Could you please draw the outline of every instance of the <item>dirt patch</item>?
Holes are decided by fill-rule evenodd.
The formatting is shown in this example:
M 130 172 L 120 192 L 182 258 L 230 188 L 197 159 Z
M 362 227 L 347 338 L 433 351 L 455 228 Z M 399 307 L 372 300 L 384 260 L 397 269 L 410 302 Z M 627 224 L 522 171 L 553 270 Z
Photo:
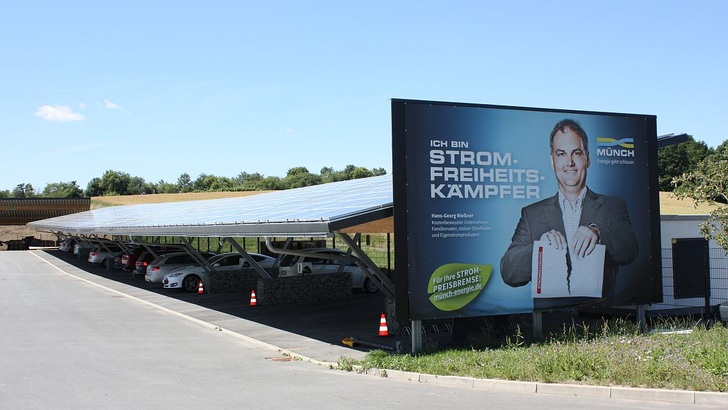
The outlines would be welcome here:
M 91 202 L 91 208 L 93 209 L 110 206 L 129 205 L 187 201 L 242 197 L 260 194 L 271 191 L 237 191 L 235 192 L 207 192 L 185 193 L 163 194 L 134 195 L 122 196 L 114 196 L 92 197 Z
M 694 206 L 692 200 L 688 199 L 681 200 L 676 198 L 671 192 L 660 192 L 660 207 L 661 215 L 704 215 L 711 214 L 709 213 L 719 207 L 703 204 L 697 207 Z
M 0 226 L 0 241 L 20 240 L 28 236 L 33 236 L 37 239 L 46 240 L 57 240 L 56 235 L 48 233 L 40 232 L 26 226 L 15 226 L 11 225 L 9 226 Z

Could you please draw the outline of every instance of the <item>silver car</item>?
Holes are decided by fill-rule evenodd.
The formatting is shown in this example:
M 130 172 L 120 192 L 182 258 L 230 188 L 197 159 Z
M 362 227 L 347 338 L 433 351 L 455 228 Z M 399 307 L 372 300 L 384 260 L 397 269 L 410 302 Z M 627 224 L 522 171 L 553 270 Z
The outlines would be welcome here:
M 363 270 L 356 264 L 348 260 L 348 258 L 355 257 L 339 249 L 316 248 L 305 250 L 313 255 L 309 256 L 285 255 L 280 264 L 279 277 L 304 275 L 309 274 L 329 274 L 341 271 L 350 273 L 352 278 L 352 287 L 370 293 L 378 291 L 378 284 L 367 277 Z M 315 257 L 316 254 L 322 255 L 322 257 Z M 336 259 L 339 255 L 342 259 Z
M 109 261 L 113 262 L 115 257 L 120 256 L 123 252 L 122 248 L 116 245 L 108 245 L 104 246 L 100 245 L 96 245 L 89 253 L 88 262 L 104 265 Z

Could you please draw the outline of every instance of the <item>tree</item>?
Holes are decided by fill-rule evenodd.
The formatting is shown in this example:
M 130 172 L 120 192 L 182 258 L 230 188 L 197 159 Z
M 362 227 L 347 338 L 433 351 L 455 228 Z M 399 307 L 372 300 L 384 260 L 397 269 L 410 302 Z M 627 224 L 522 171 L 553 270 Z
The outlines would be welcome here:
M 696 205 L 703 203 L 718 205 L 710 214 L 707 221 L 700 225 L 701 232 L 707 240 L 714 240 L 723 248 L 728 250 L 728 204 L 728 166 L 728 146 L 725 141 L 714 154 L 701 161 L 696 170 L 684 174 L 674 179 L 675 193 L 678 198 L 691 198 Z
M 186 173 L 182 173 L 178 178 L 177 184 L 178 186 L 178 192 L 184 193 L 191 192 L 194 188 L 190 175 Z
M 179 191 L 179 185 L 174 183 L 167 182 L 163 180 L 160 180 L 156 185 L 156 192 L 159 193 L 178 193 Z
M 82 198 L 84 193 L 75 180 L 70 182 L 64 182 L 50 183 L 45 186 L 42 192 L 42 196 L 46 197 L 57 198 Z
M 714 153 L 723 157 L 728 157 L 728 140 L 726 140 L 718 146 L 715 150 Z
M 256 190 L 280 190 L 285 189 L 282 181 L 280 177 L 274 176 L 269 176 L 261 180 Z
M 213 175 L 209 175 L 202 172 L 198 177 L 193 184 L 193 190 L 196 192 L 204 192 L 211 191 L 213 185 L 218 184 L 219 177 Z
M 226 177 L 217 177 L 217 180 L 212 183 L 207 191 L 221 192 L 222 191 L 230 191 L 234 190 L 234 180 L 230 178 Z
M 283 186 L 286 188 L 295 188 L 316 185 L 321 184 L 322 180 L 321 176 L 310 173 L 306 167 L 295 167 L 288 170 L 287 175 L 283 180 Z
M 146 183 L 142 177 L 133 177 L 127 173 L 118 171 L 107 170 L 101 178 L 93 178 L 87 186 L 86 193 L 87 196 L 127 195 L 150 193 L 154 191 L 154 187 Z
M 658 161 L 659 187 L 660 191 L 673 191 L 675 186 L 672 182 L 674 178 L 695 170 L 700 162 L 714 152 L 706 143 L 701 141 L 697 142 L 690 135 L 688 141 L 662 148 L 658 152 Z
M 373 173 L 369 170 L 363 167 L 356 167 L 351 173 L 350 177 L 352 178 L 350 179 L 356 179 L 365 178 L 373 176 Z
M 234 182 L 236 190 L 246 191 L 263 190 L 269 190 L 265 186 L 265 182 L 266 178 L 262 174 L 258 173 L 254 173 L 250 174 L 246 172 L 242 172 L 235 178 Z M 275 185 L 278 186 L 279 184 L 279 180 Z M 277 178 L 276 176 L 271 178 Z M 279 189 L 278 187 L 273 189 Z
M 152 186 L 146 182 L 143 178 L 139 177 L 131 177 L 128 184 L 127 189 L 127 195 L 131 195 L 150 194 L 154 192 L 154 190 Z
M 35 197 L 35 191 L 32 184 L 21 183 L 16 186 L 11 195 L 12 197 L 17 198 L 28 198 Z
M 90 180 L 85 191 L 85 194 L 87 197 L 102 196 L 104 195 L 103 188 L 101 185 L 101 178 L 95 177 Z

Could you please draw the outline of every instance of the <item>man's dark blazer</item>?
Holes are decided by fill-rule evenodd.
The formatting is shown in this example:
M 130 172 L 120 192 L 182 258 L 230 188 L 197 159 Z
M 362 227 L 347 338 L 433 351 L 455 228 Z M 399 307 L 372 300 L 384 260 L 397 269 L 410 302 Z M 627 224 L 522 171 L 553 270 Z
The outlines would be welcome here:
M 618 265 L 627 265 L 636 259 L 638 252 L 638 244 L 632 229 L 627 209 L 623 200 L 613 197 L 598 194 L 588 189 L 583 201 L 580 221 L 580 225 L 596 224 L 600 236 L 600 243 L 606 246 L 605 259 L 603 293 L 605 297 L 610 296 L 614 289 Z M 524 207 L 510 246 L 500 261 L 500 272 L 505 283 L 513 287 L 522 286 L 531 281 L 531 274 L 533 243 L 541 238 L 542 234 L 553 229 L 564 234 L 565 231 L 561 209 L 557 194 L 538 202 Z

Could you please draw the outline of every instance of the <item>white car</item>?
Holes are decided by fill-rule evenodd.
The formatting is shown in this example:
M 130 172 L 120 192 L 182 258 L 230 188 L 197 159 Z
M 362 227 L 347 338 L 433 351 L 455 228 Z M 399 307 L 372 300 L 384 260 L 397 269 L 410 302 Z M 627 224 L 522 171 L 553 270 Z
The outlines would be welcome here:
M 363 270 L 353 262 L 345 259 L 335 259 L 310 256 L 287 255 L 281 262 L 279 272 L 279 277 L 294 276 L 310 274 L 329 274 L 339 272 L 340 265 L 343 265 L 343 272 L 347 272 L 351 274 L 352 280 L 352 288 L 361 290 L 372 293 L 378 291 L 378 284 L 367 277 Z M 318 248 L 313 249 L 305 249 L 306 252 L 325 254 L 331 256 L 346 256 L 346 252 L 338 249 Z M 349 257 L 357 258 L 351 255 Z
M 69 238 L 65 238 L 59 245 L 59 250 L 61 251 L 68 252 L 72 252 L 76 242 L 75 240 Z
M 165 275 L 162 281 L 164 288 L 171 289 L 182 289 L 193 292 L 198 290 L 199 282 L 207 279 L 208 272 L 201 266 L 190 266 L 175 269 Z M 249 262 L 239 253 L 235 252 L 223 254 L 210 258 L 209 263 L 218 271 L 225 271 L 242 269 L 250 266 Z M 263 268 L 269 268 L 274 266 L 276 259 L 269 256 L 255 253 L 247 253 Z
M 172 270 L 180 267 L 193 266 L 197 266 L 199 265 L 196 259 L 190 254 L 186 252 L 176 252 L 174 253 L 164 254 L 160 256 L 147 265 L 145 277 L 145 281 L 152 283 L 162 283 L 164 276 Z M 216 255 L 209 252 L 201 252 L 201 255 L 205 258 L 210 258 Z

